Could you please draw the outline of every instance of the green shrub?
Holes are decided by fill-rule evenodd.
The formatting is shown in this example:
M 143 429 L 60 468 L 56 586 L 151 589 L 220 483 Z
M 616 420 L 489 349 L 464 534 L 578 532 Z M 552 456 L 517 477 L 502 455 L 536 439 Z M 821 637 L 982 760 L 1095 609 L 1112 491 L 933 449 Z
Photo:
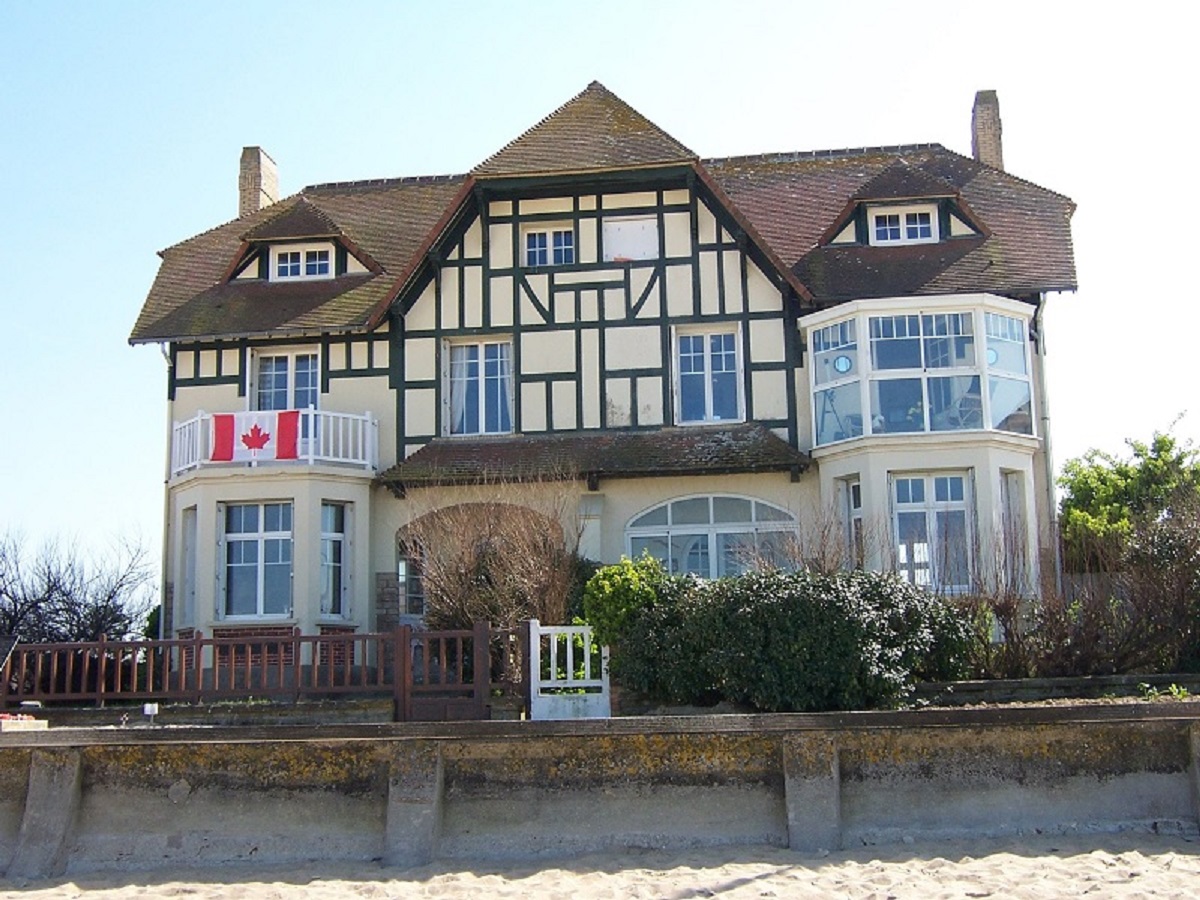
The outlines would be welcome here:
M 667 577 L 659 561 L 646 554 L 635 562 L 623 556 L 619 563 L 600 568 L 587 582 L 584 588 L 583 603 L 584 618 L 592 626 L 596 639 L 602 644 L 613 646 L 620 644 L 632 614 L 653 604 L 657 596 L 657 588 Z

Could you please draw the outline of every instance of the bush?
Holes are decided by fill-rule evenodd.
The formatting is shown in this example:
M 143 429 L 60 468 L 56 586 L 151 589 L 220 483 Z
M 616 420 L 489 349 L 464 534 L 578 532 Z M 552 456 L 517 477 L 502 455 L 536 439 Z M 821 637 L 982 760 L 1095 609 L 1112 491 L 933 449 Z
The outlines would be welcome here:
M 612 669 L 625 686 L 671 703 L 709 704 L 723 698 L 769 711 L 809 711 L 892 706 L 910 693 L 916 678 L 959 678 L 965 669 L 971 633 L 970 622 L 944 601 L 892 576 L 869 573 L 756 572 L 712 582 L 667 576 L 655 561 L 645 559 L 602 569 L 588 584 L 585 606 L 601 640 L 613 646 Z

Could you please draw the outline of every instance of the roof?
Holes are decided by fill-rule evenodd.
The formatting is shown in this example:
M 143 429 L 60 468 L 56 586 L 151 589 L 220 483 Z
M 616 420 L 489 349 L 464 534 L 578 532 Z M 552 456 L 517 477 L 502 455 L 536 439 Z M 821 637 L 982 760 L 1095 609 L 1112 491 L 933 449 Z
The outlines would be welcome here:
M 480 178 L 588 172 L 679 164 L 694 161 L 698 156 L 595 80 L 586 89 L 473 169 L 471 173 Z
M 375 327 L 414 277 L 446 228 L 469 207 L 472 188 L 495 179 L 687 165 L 749 235 L 803 301 L 818 307 L 866 297 L 984 291 L 1013 296 L 1076 287 L 1069 220 L 1075 206 L 1068 198 L 933 144 L 702 159 L 598 83 L 594 83 L 467 174 L 314 185 L 259 212 L 226 223 L 162 251 L 163 261 L 130 337 L 132 342 L 362 330 Z M 948 197 L 983 234 L 910 247 L 827 245 L 831 229 L 852 214 L 855 203 L 937 196 Z M 304 284 L 225 282 L 238 263 L 261 242 L 317 238 L 339 241 L 371 271 L 369 275 L 343 276 Z
M 807 153 L 769 154 L 704 160 L 703 164 L 732 201 L 822 305 L 869 297 L 985 291 L 1011 296 L 1044 291 L 1075 289 L 1076 281 L 1069 223 L 1075 206 L 1068 198 L 933 144 Z M 847 201 L 909 198 L 923 196 L 954 197 L 987 227 L 988 234 L 908 247 L 894 248 L 821 244 L 823 236 L 847 212 Z
M 734 425 L 671 427 L 650 431 L 591 431 L 494 437 L 435 439 L 402 462 L 380 474 L 379 481 L 395 488 L 435 485 L 584 478 L 630 478 L 661 475 L 697 475 L 748 472 L 802 471 L 809 466 L 809 457 L 757 422 Z

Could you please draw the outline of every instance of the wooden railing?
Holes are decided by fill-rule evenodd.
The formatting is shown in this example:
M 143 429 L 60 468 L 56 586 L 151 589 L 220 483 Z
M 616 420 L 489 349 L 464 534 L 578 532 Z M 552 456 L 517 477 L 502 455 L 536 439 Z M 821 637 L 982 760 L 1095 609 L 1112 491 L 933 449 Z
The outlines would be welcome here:
M 305 464 L 328 463 L 351 465 L 374 471 L 378 468 L 378 420 L 368 412 L 362 415 L 334 412 L 310 408 L 299 411 L 299 431 L 296 460 L 230 461 L 213 459 L 215 439 L 212 414 L 201 411 L 191 418 L 173 425 L 171 447 L 171 477 L 196 468 L 215 465 L 280 464 Z M 233 412 L 236 434 L 242 433 L 243 418 L 248 428 L 253 412 Z
M 63 644 L 18 644 L 0 672 L 0 706 L 28 701 L 100 705 L 121 701 L 173 701 L 191 702 L 255 698 L 292 699 L 353 695 L 391 695 L 397 721 L 487 718 L 492 691 L 511 690 L 519 678 L 503 649 L 509 632 L 491 630 L 486 623 L 477 623 L 473 629 L 460 631 L 423 631 L 404 626 L 387 633 L 276 636 L 268 637 L 195 637 L 184 640 L 101 641 Z

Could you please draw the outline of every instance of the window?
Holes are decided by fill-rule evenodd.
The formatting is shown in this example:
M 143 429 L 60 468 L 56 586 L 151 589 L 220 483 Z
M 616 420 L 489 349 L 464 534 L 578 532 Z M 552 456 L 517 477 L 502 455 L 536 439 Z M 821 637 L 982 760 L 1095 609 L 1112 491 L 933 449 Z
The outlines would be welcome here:
M 857 477 L 843 480 L 842 486 L 844 491 L 847 559 L 847 568 L 863 569 L 865 563 L 865 541 L 861 482 Z
M 225 616 L 288 616 L 292 610 L 292 505 L 288 502 L 229 504 L 224 506 L 224 536 L 225 552 L 223 610 Z
M 349 612 L 347 598 L 348 575 L 346 553 L 347 509 L 344 504 L 324 502 L 321 507 L 321 535 L 320 558 L 321 565 L 320 586 L 320 611 L 323 616 L 346 616 Z
M 256 408 L 260 410 L 280 410 L 316 408 L 319 394 L 318 357 L 317 353 L 290 353 L 258 356 L 258 376 L 256 396 Z
M 660 560 L 668 571 L 677 574 L 689 573 L 708 578 L 737 574 L 759 565 L 785 566 L 794 555 L 796 521 L 790 512 L 761 501 L 731 496 L 702 496 L 675 500 L 655 507 L 639 515 L 630 522 L 626 534 L 630 556 L 635 559 L 645 552 Z
M 511 343 L 505 341 L 449 345 L 449 433 L 453 435 L 510 433 L 512 429 L 512 400 Z
M 931 203 L 917 206 L 903 207 L 875 207 L 868 210 L 868 229 L 869 243 L 873 245 L 898 245 L 935 242 L 939 240 L 938 221 L 936 206 Z
M 568 229 L 548 229 L 525 232 L 525 265 L 529 267 L 545 266 L 550 264 L 557 265 L 568 265 L 575 262 L 575 244 L 573 231 Z
M 422 553 L 419 547 L 412 543 L 400 543 L 400 556 L 397 567 L 398 580 L 401 593 L 400 612 L 409 615 L 423 616 L 425 611 L 425 595 L 423 577 L 423 564 Z
M 894 476 L 892 481 L 896 564 L 898 572 L 911 583 L 940 592 L 954 593 L 970 590 L 973 555 L 969 521 L 969 476 L 963 473 Z
M 625 217 L 604 219 L 602 227 L 603 255 L 604 261 L 623 261 L 657 259 L 659 255 L 659 238 L 657 217 L 652 216 L 645 217 Z
M 994 430 L 1033 435 L 1032 398 L 1024 320 L 987 310 L 912 313 L 859 316 L 811 329 L 814 443 L 819 446 L 864 435 L 973 430 Z M 986 352 L 981 351 L 976 335 L 986 334 Z M 861 354 L 857 337 L 865 333 L 867 346 Z
M 742 398 L 737 331 L 712 332 L 681 332 L 676 335 L 677 359 L 677 422 L 684 423 L 727 421 L 738 421 L 742 419 Z
M 333 277 L 333 246 L 329 244 L 321 244 L 314 246 L 294 245 L 272 248 L 270 252 L 273 264 L 270 269 L 273 280 L 295 280 L 329 278 Z

